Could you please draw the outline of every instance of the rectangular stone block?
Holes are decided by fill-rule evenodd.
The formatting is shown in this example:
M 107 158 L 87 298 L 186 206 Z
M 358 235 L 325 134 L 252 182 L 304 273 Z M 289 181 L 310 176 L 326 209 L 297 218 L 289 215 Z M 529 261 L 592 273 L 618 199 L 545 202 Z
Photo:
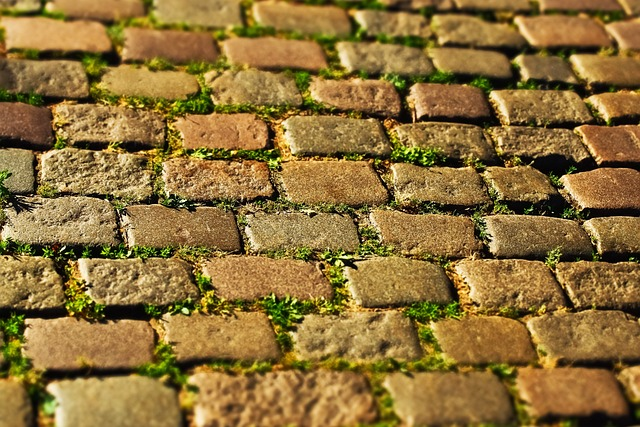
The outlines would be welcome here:
M 432 73 L 434 68 L 431 62 L 421 49 L 399 45 L 361 42 L 337 42 L 336 46 L 341 64 L 348 72 L 361 71 L 375 75 L 393 73 L 405 76 L 420 75 L 428 75 Z
M 522 81 L 534 80 L 553 83 L 558 82 L 570 84 L 577 84 L 578 82 L 569 65 L 565 60 L 559 57 L 552 56 L 527 55 L 523 54 L 515 58 L 514 62 L 519 68 Z
M 406 37 L 411 36 L 425 38 L 429 38 L 432 33 L 427 19 L 423 15 L 404 12 L 396 12 L 377 10 L 356 10 L 353 16 L 360 28 L 365 30 L 367 34 L 372 36 L 385 35 L 392 37 Z
M 37 12 L 41 10 L 42 5 L 40 1 L 36 0 L 0 0 L 0 10 L 12 12 Z
M 241 5 L 239 0 L 193 0 L 187 3 L 182 0 L 154 0 L 153 7 L 153 13 L 155 18 L 161 23 L 167 24 L 184 25 L 211 28 L 224 28 L 236 26 L 243 26 L 242 11 Z
M 574 203 L 580 209 L 589 209 L 592 213 L 608 214 L 640 211 L 640 193 L 638 189 L 640 185 L 640 171 L 628 168 L 599 168 L 592 171 L 564 175 L 560 180 L 567 194 L 567 198 Z
M 215 70 L 204 75 L 206 85 L 211 88 L 211 98 L 215 104 L 228 105 L 237 105 L 250 104 L 272 106 L 279 106 L 298 107 L 302 105 L 302 97 L 293 78 L 283 73 L 275 73 L 251 69 L 237 71 L 229 70 L 220 73 Z
M 540 8 L 542 12 L 555 11 L 577 11 L 581 12 L 586 11 L 621 11 L 622 9 L 621 5 L 615 0 L 540 0 Z
M 592 54 L 575 54 L 568 58 L 577 75 L 584 79 L 590 86 L 614 86 L 635 88 L 640 86 L 640 60 L 630 57 L 626 57 L 620 56 L 610 57 Z
M 142 0 L 102 0 L 99 2 L 92 0 L 49 0 L 46 5 L 46 10 L 55 13 L 62 13 L 65 17 L 75 19 L 86 19 L 111 22 L 115 21 L 144 16 L 145 14 L 145 8 Z
M 0 149 L 0 171 L 7 171 L 12 174 L 4 181 L 4 185 L 11 194 L 25 194 L 34 193 L 35 187 L 35 158 L 34 153 L 28 150 L 14 149 Z
M 0 418 L 8 427 L 29 427 L 33 425 L 34 417 L 31 400 L 24 387 L 24 386 L 15 381 L 6 379 L 0 381 L 0 400 L 4 403 L 0 408 Z
M 508 12 L 506 11 L 515 12 L 526 12 L 530 10 L 531 6 L 528 1 L 524 0 L 453 0 L 456 7 L 464 11 L 492 11 L 501 12 L 499 11 Z
M 432 60 L 436 68 L 440 71 L 462 76 L 482 76 L 490 79 L 501 80 L 511 79 L 512 75 L 510 60 L 503 54 L 498 52 L 481 50 L 448 47 L 446 48 L 432 48 L 428 49 L 428 55 Z
M 9 311 L 24 310 L 40 311 L 49 310 L 62 310 L 65 302 L 62 277 L 57 273 L 53 260 L 39 257 L 22 257 L 0 256 L 0 309 Z
M 341 110 L 353 110 L 377 116 L 388 117 L 397 117 L 401 111 L 401 104 L 400 97 L 391 83 L 379 80 L 363 80 L 359 79 L 347 80 L 330 80 L 315 78 L 311 82 L 309 89 L 311 97 L 317 102 L 329 107 Z
M 633 92 L 615 92 L 611 93 L 604 93 L 590 96 L 587 100 L 596 110 L 607 123 L 637 123 L 640 116 L 640 95 Z M 640 86 L 640 73 L 638 83 Z
M 611 41 L 605 32 L 604 27 L 591 18 L 574 16 L 557 15 L 531 16 L 517 16 L 514 21 L 521 33 L 533 48 L 593 48 L 608 47 L 612 45 Z
M 225 41 L 223 48 L 226 56 L 231 64 L 236 65 L 268 70 L 293 69 L 312 71 L 316 72 L 328 66 L 323 49 L 317 42 L 305 40 L 290 40 L 271 37 L 249 38 L 236 37 Z
M 188 115 L 179 118 L 172 125 L 181 133 L 184 149 L 206 148 L 213 149 L 219 148 L 229 150 L 252 150 L 265 149 L 269 147 L 269 130 L 266 123 L 253 114 L 244 113 L 234 114 L 215 114 L 208 115 Z
M 0 122 L 0 142 L 5 145 L 44 151 L 52 147 L 54 143 L 52 128 L 51 124 L 52 118 L 49 108 L 31 106 L 29 104 L 4 102 L 0 104 L 0 117 L 4 117 Z
M 499 167 L 489 167 L 483 174 L 489 188 L 495 192 L 496 200 L 514 204 L 537 204 L 557 202 L 561 199 L 558 191 L 554 188 L 546 175 L 531 166 L 516 166 L 507 168 Z
M 638 237 L 638 230 L 640 230 L 640 218 L 636 217 L 630 217 L 616 216 L 614 217 L 608 217 L 594 218 L 586 221 L 583 225 L 584 228 L 594 241 L 599 254 L 607 256 L 621 256 L 635 254 L 640 254 L 640 240 Z
M 432 19 L 432 25 L 438 38 L 438 43 L 442 46 L 465 46 L 483 48 L 514 49 L 521 49 L 526 43 L 525 39 L 515 30 L 506 24 L 498 24 L 490 23 L 474 16 L 450 14 L 435 14 Z
M 270 1 L 253 4 L 252 13 L 258 24 L 268 27 L 272 27 L 280 31 L 290 31 L 308 35 L 320 34 L 328 36 L 343 37 L 348 36 L 351 31 L 351 23 L 345 10 L 335 6 L 316 6 L 292 4 L 284 2 Z
M 440 120 L 475 122 L 489 119 L 491 114 L 484 93 L 479 88 L 461 85 L 452 85 L 425 83 L 416 83 L 411 88 L 407 100 L 413 111 L 415 119 Z
M 640 126 L 601 126 L 585 125 L 574 129 L 582 138 L 583 142 L 593 157 L 598 166 L 610 167 L 623 166 L 635 166 L 640 164 Z
M 116 96 L 141 97 L 175 100 L 186 100 L 189 96 L 194 95 L 201 89 L 195 76 L 179 71 L 151 71 L 146 68 L 137 68 L 130 66 L 122 65 L 117 67 L 110 67 L 104 72 L 98 85 L 102 89 Z
M 605 26 L 606 30 L 615 40 L 619 48 L 623 50 L 631 50 L 636 51 L 640 49 L 640 24 L 636 21 L 620 21 L 608 24 Z
M 46 61 L 40 61 L 13 59 L 0 59 L 0 88 L 12 93 L 21 93 L 25 94 L 34 93 L 46 97 L 54 98 L 77 99 L 89 97 L 89 84 L 87 76 L 80 62 L 52 60 Z
M 154 30 L 130 27 L 123 30 L 124 46 L 121 55 L 123 62 L 141 62 L 151 60 L 155 58 L 161 58 L 176 64 L 187 64 L 191 62 L 215 62 L 219 56 L 219 51 L 210 34 L 202 32 L 194 32 L 167 30 Z

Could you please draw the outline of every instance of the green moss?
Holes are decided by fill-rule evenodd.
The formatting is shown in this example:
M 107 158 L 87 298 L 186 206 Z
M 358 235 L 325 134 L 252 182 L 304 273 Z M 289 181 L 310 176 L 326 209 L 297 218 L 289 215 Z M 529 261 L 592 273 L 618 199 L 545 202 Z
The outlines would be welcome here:
M 218 160 L 222 159 L 226 160 L 231 159 L 240 159 L 261 161 L 266 163 L 270 169 L 278 169 L 282 160 L 279 152 L 274 149 L 267 150 L 263 149 L 257 150 L 237 150 L 215 149 L 200 148 L 192 150 L 186 150 L 186 154 L 192 157 L 205 160 Z
M 441 319 L 446 318 L 460 319 L 464 314 L 458 302 L 453 302 L 445 305 L 429 302 L 419 302 L 411 305 L 404 310 L 403 314 L 411 319 L 424 324 Z
M 161 379 L 177 386 L 182 386 L 187 383 L 188 375 L 182 372 L 178 365 L 176 357 L 171 346 L 164 342 L 158 342 L 154 351 L 155 362 L 145 364 L 137 370 L 138 374 L 145 376 Z
M 107 61 L 99 55 L 93 54 L 85 54 L 82 58 L 82 64 L 87 74 L 90 78 L 95 79 L 99 78 L 107 68 Z
M 395 145 L 390 157 L 393 162 L 403 162 L 428 167 L 440 164 L 444 164 L 446 162 L 447 158 L 439 148 L 430 148 L 406 147 L 399 145 Z
M 42 106 L 44 103 L 43 97 L 40 95 L 32 93 L 28 94 L 17 93 L 11 93 L 3 89 L 0 89 L 0 102 L 19 102 L 29 104 L 35 106 Z

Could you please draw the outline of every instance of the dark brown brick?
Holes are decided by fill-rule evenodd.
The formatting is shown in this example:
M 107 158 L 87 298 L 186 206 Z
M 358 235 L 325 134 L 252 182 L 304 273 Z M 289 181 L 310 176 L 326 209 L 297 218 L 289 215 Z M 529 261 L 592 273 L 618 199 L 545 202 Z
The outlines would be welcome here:
M 486 48 L 520 49 L 527 43 L 521 35 L 507 24 L 496 24 L 487 22 L 479 18 L 472 16 L 453 14 L 435 14 L 432 19 L 432 25 L 438 37 L 438 43 L 442 46 L 465 46 Z
M 102 21 L 115 21 L 144 16 L 145 12 L 144 4 L 142 0 L 104 0 L 97 2 L 90 0 L 49 0 L 46 5 L 46 11 L 62 13 L 66 18 L 79 19 L 86 19 Z
M 386 117 L 397 117 L 401 111 L 401 104 L 400 97 L 391 83 L 380 80 L 365 80 L 355 79 L 346 81 L 336 80 L 329 80 L 314 78 L 311 83 L 309 89 L 311 97 L 316 101 L 327 106 L 343 110 L 351 110 L 360 111 L 368 114 Z
M 54 142 L 51 122 L 52 120 L 52 113 L 46 108 L 40 107 L 36 107 L 26 104 L 4 102 L 0 104 L 0 115 L 3 119 L 0 122 L 0 142 L 4 145 L 14 146 L 22 148 L 27 148 L 44 151 L 52 147 Z
M 420 83 L 412 86 L 407 100 L 412 107 L 415 119 L 429 119 L 469 121 L 479 121 L 489 119 L 491 114 L 489 106 L 483 93 L 479 88 L 468 86 Z
M 613 56 L 610 57 L 593 54 L 576 54 L 570 56 L 569 60 L 575 71 L 578 76 L 585 80 L 588 85 L 595 86 L 615 86 L 623 88 L 633 88 L 640 87 L 640 60 L 631 57 Z
M 231 38 L 224 42 L 224 52 L 231 64 L 269 70 L 290 69 L 317 71 L 328 66 L 324 53 L 320 45 L 316 41 L 279 39 L 272 37 L 263 37 L 259 38 Z
M 614 22 L 609 24 L 605 27 L 607 31 L 616 41 L 620 49 L 627 50 L 640 50 L 640 24 L 636 21 L 621 21 L 619 22 Z
M 632 166 L 640 164 L 640 127 L 636 126 L 620 126 L 612 127 L 585 125 L 576 128 L 576 132 L 582 137 L 585 145 L 599 166 L 609 167 L 622 166 Z
M 577 12 L 592 11 L 620 11 L 623 9 L 616 0 L 540 0 L 540 10 L 545 13 L 549 11 L 566 11 L 564 12 L 573 11 Z
M 256 22 L 262 26 L 273 27 L 277 30 L 291 31 L 309 35 L 320 34 L 330 36 L 345 37 L 351 33 L 351 24 L 345 10 L 335 6 L 319 6 L 299 5 L 282 2 L 261 2 L 254 4 L 252 11 Z
M 616 92 L 614 93 L 604 93 L 590 96 L 587 100 L 600 114 L 604 120 L 610 123 L 637 123 L 640 116 L 640 95 L 634 92 Z
M 624 168 L 600 168 L 592 171 L 566 175 L 560 179 L 566 191 L 569 199 L 575 203 L 579 209 L 587 209 L 594 213 L 605 213 L 631 211 L 640 211 L 640 171 Z
M 219 148 L 229 150 L 253 150 L 264 149 L 269 146 L 269 131 L 266 123 L 253 114 L 244 113 L 234 114 L 214 114 L 208 115 L 187 115 L 178 119 L 174 124 L 175 128 L 181 133 L 184 148 L 189 149 L 205 148 L 214 149 Z
M 540 81 L 554 83 L 559 82 L 571 84 L 577 84 L 578 82 L 569 65 L 566 61 L 559 57 L 553 56 L 528 55 L 522 54 L 515 58 L 514 62 L 520 70 L 521 80 L 526 81 L 530 79 Z
M 603 27 L 594 20 L 590 18 L 558 15 L 548 15 L 531 17 L 519 16 L 514 19 L 514 22 L 518 27 L 522 34 L 533 47 L 538 48 L 593 48 L 608 47 L 612 44 Z
M 503 80 L 512 78 L 511 65 L 509 59 L 502 53 L 491 51 L 447 47 L 449 48 L 429 48 L 428 53 L 436 68 L 440 71 L 462 76 L 482 76 L 491 79 Z
M 595 242 L 595 245 L 599 254 L 607 256 L 620 256 L 625 255 L 640 254 L 640 240 L 637 239 L 637 232 L 640 228 L 640 218 L 636 217 L 629 217 L 618 216 L 612 217 L 593 218 L 587 221 L 583 224 L 584 228 Z
M 559 193 L 551 184 L 548 177 L 544 174 L 531 166 L 518 166 L 510 168 L 494 167 L 490 167 L 486 169 L 484 176 L 488 183 L 489 188 L 495 192 L 496 200 L 516 204 L 537 204 L 550 202 L 560 198 Z
M 124 45 L 121 56 L 124 62 L 141 62 L 157 58 L 161 58 L 177 64 L 186 64 L 192 61 L 215 62 L 219 54 L 218 50 L 210 34 L 206 33 L 167 30 L 163 31 L 131 27 L 123 29 Z

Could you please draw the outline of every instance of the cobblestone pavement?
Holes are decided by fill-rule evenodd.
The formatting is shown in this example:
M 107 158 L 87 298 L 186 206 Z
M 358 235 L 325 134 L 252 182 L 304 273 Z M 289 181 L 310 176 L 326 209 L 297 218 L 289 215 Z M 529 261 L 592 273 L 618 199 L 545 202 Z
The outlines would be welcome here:
M 410 426 L 419 425 L 640 425 L 640 92 L 640 0 L 310 0 L 305 2 L 241 0 L 0 0 L 0 201 L 2 212 L 0 251 L 0 427 Z

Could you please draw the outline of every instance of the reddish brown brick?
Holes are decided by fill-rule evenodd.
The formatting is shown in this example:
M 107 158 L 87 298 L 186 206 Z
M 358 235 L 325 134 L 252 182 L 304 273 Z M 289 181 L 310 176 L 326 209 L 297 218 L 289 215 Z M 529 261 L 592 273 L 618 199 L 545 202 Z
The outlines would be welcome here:
M 270 70 L 287 69 L 296 69 L 312 71 L 317 71 L 328 66 L 324 53 L 320 45 L 314 41 L 280 39 L 271 37 L 261 38 L 232 38 L 224 41 L 224 51 L 231 64 Z
M 443 119 L 463 121 L 480 121 L 490 118 L 489 106 L 481 89 L 468 86 L 420 83 L 412 86 L 407 100 L 412 107 L 415 119 Z
M 2 102 L 0 105 L 0 136 L 0 144 L 5 145 L 14 146 L 22 148 L 29 148 L 37 150 L 46 150 L 52 147 L 54 142 L 53 133 L 51 123 L 52 119 L 52 115 L 49 109 L 45 108 L 32 106 L 27 104 Z
M 616 92 L 614 93 L 605 93 L 593 95 L 587 99 L 600 114 L 604 120 L 610 123 L 637 123 L 640 116 L 640 94 L 633 92 Z
M 548 16 L 540 16 L 530 17 L 520 16 L 516 17 L 514 21 L 522 34 L 533 47 L 538 48 L 560 48 L 564 47 L 587 48 L 593 48 L 608 47 L 613 45 L 603 27 L 594 20 L 590 18 L 556 15 L 550 15 Z
M 640 211 L 640 171 L 624 168 L 600 168 L 592 171 L 566 175 L 561 178 L 561 182 L 564 186 L 569 198 L 581 209 L 588 209 L 593 212 L 604 213 L 626 211 Z
M 389 82 L 378 80 L 363 80 L 359 79 L 349 80 L 327 80 L 314 78 L 311 83 L 309 89 L 311 97 L 321 104 L 341 110 L 350 110 L 361 111 L 367 114 L 389 117 L 395 117 L 399 115 L 401 110 L 401 100 L 393 85 Z
M 102 0 L 98 2 L 91 0 L 49 0 L 46 5 L 46 10 L 52 12 L 58 12 L 64 14 L 65 17 L 75 19 L 88 19 L 102 21 L 115 21 L 144 16 L 145 12 L 144 4 L 142 0 Z
M 588 85 L 595 86 L 611 86 L 636 88 L 640 86 L 640 60 L 632 57 L 614 56 L 606 56 L 586 54 L 577 54 L 571 56 L 569 59 L 577 75 L 586 81 Z
M 319 34 L 331 36 L 344 37 L 349 35 L 351 31 L 351 24 L 345 10 L 335 6 L 318 6 L 300 5 L 283 2 L 256 2 L 252 9 L 254 18 L 258 24 L 269 27 L 273 27 L 277 30 L 292 31 L 308 35 Z
M 640 164 L 640 126 L 618 126 L 614 127 L 585 125 L 576 128 L 576 132 L 582 137 L 585 145 L 599 166 L 630 166 Z
M 540 0 L 540 9 L 542 12 L 555 11 L 574 11 L 578 12 L 591 11 L 620 11 L 623 9 L 616 0 Z
M 607 32 L 615 39 L 620 49 L 627 50 L 640 50 L 640 22 L 636 21 L 619 21 L 621 22 L 616 22 L 606 25 Z
M 124 47 L 121 54 L 123 62 L 141 62 L 157 58 L 161 58 L 177 64 L 185 64 L 191 61 L 215 62 L 219 53 L 210 34 L 181 31 L 165 30 L 161 31 L 148 29 L 130 27 L 123 30 L 124 42 Z
M 255 150 L 268 148 L 269 142 L 268 128 L 265 122 L 261 120 L 253 114 L 214 114 L 208 115 L 187 115 L 178 119 L 174 124 L 175 128 L 181 133 L 184 149 L 196 149 L 202 147 L 212 149 L 220 148 L 228 150 Z

